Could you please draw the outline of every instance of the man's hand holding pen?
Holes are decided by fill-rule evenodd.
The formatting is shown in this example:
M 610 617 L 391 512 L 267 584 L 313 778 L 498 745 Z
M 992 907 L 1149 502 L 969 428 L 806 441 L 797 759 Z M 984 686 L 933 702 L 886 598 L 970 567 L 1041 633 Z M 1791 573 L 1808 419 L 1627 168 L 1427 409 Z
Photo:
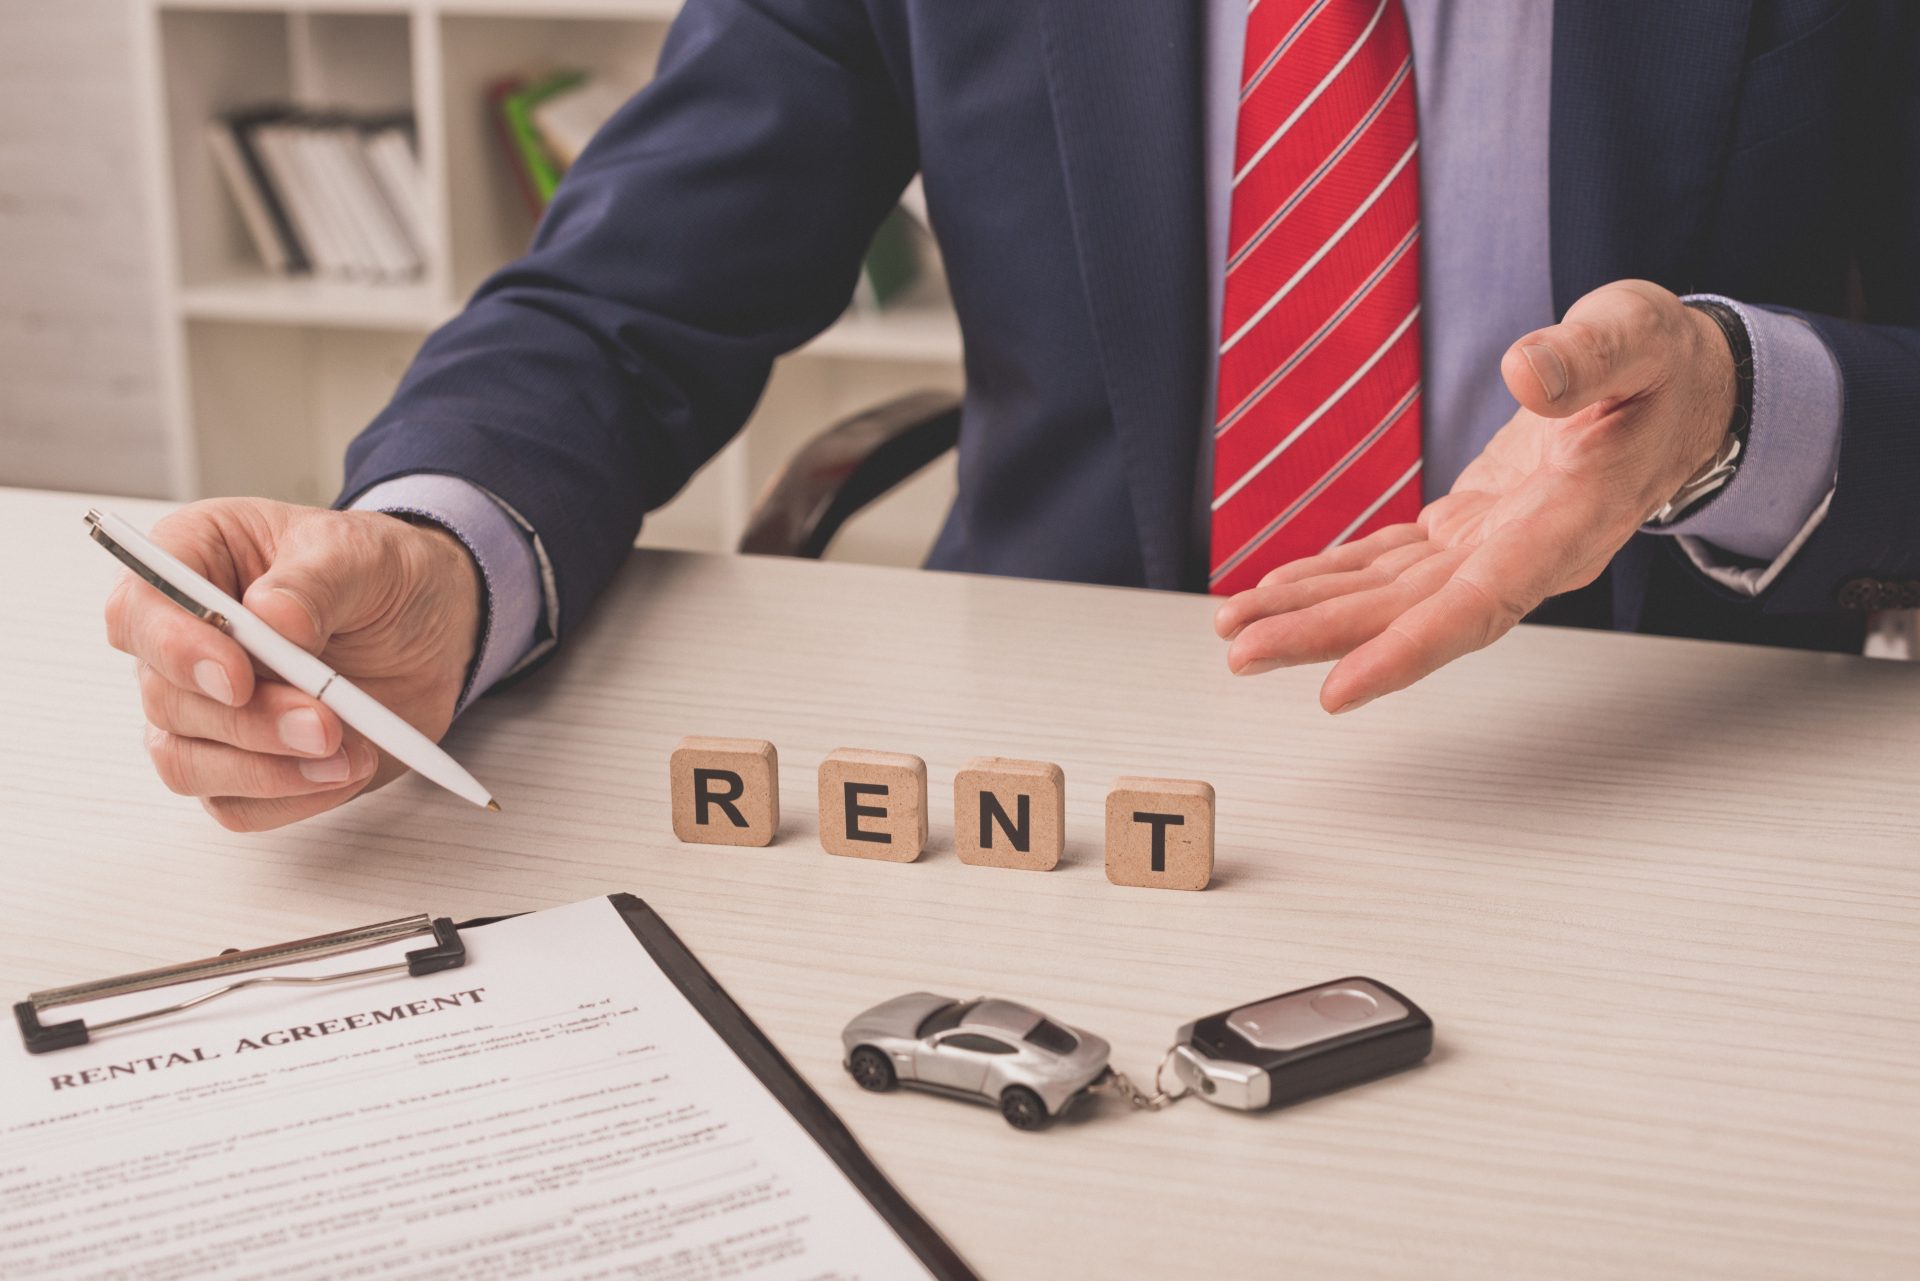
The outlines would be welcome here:
M 450 725 L 475 648 L 483 601 L 479 572 L 465 548 L 446 531 L 377 513 L 332 511 L 252 499 L 222 499 L 187 506 L 153 527 L 152 541 L 240 601 L 275 631 L 314 655 L 433 740 Z M 258 670 L 240 644 L 128 573 L 109 596 L 106 618 L 110 643 L 135 657 L 150 754 L 162 779 L 176 792 L 197 796 L 216 820 L 233 831 L 278 827 L 326 811 L 404 771 L 322 702 Z

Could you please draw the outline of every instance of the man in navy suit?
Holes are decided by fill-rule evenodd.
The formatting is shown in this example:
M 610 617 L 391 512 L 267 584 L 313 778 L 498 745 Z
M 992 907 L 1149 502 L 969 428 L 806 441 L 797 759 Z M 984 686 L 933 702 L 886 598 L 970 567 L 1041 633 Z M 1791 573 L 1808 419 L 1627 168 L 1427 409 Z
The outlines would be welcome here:
M 919 171 L 967 345 L 959 493 L 930 559 L 939 568 L 1216 592 L 1233 670 L 1338 659 L 1321 692 L 1328 711 L 1349 710 L 1495 640 L 1522 617 L 1858 651 L 1869 613 L 1920 598 L 1920 16 L 1896 0 L 687 0 L 652 83 L 606 126 L 569 175 L 526 257 L 499 272 L 422 350 L 390 405 L 351 448 L 340 512 L 230 499 L 185 508 L 155 536 L 430 733 L 443 732 L 460 704 L 570 634 L 640 528 L 743 424 L 776 358 L 832 323 L 847 302 L 872 231 Z M 392 773 L 320 704 L 255 673 L 231 641 L 127 582 L 108 605 L 112 641 L 137 655 L 156 768 L 232 828 L 270 827 L 327 809 Z

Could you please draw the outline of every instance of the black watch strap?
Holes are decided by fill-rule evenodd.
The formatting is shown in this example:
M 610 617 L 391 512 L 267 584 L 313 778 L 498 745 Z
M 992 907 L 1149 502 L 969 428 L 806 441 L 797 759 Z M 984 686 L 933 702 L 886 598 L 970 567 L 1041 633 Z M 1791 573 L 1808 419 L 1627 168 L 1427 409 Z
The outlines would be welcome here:
M 1706 315 L 1715 322 L 1727 341 L 1735 374 L 1735 395 L 1728 433 L 1738 439 L 1744 452 L 1752 419 L 1754 392 L 1754 366 L 1751 339 L 1745 323 L 1731 305 L 1712 299 L 1689 299 L 1682 304 Z
M 1652 527 L 1666 526 L 1696 512 L 1727 486 L 1746 450 L 1754 403 L 1754 364 L 1750 335 L 1742 318 L 1729 304 L 1710 298 L 1685 299 L 1682 304 L 1708 316 L 1720 330 L 1727 343 L 1735 377 L 1735 393 L 1729 422 L 1714 457 L 1668 503 L 1652 514 L 1647 524 Z

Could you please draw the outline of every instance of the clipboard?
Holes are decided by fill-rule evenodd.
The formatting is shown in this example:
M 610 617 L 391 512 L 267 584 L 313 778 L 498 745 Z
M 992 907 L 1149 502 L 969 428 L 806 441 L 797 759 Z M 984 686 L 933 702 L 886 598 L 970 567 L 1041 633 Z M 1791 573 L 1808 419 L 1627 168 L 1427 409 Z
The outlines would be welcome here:
M 243 951 L 230 951 L 206 960 L 41 991 L 13 1006 L 26 1049 L 38 1055 L 89 1044 L 95 1036 L 136 1022 L 188 1013 L 192 1008 L 244 988 L 266 985 L 314 985 L 405 973 L 415 977 L 465 966 L 467 958 L 462 932 L 476 930 L 519 914 L 479 918 L 459 923 L 422 914 L 340 932 Z M 654 910 L 635 894 L 617 893 L 607 897 L 636 940 L 683 997 L 837 1167 L 937 1281 L 979 1281 L 972 1269 L 890 1182 L 844 1124 Z M 41 1016 L 68 1005 L 195 981 L 239 975 L 254 970 L 390 944 L 416 935 L 432 940 L 396 962 L 321 975 L 244 977 L 181 1002 L 91 1025 L 79 1018 L 49 1023 Z

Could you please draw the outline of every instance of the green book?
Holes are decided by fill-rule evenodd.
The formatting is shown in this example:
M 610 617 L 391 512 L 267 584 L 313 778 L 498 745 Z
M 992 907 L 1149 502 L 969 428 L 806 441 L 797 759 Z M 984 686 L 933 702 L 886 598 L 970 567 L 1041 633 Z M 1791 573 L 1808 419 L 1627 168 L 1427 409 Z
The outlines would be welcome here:
M 864 260 L 865 279 L 873 305 L 883 308 L 900 297 L 919 277 L 921 269 L 918 229 L 910 215 L 897 205 L 878 228 Z
M 499 109 L 510 142 L 540 208 L 544 209 L 551 199 L 564 171 L 547 150 L 534 123 L 533 110 L 543 101 L 574 88 L 586 79 L 585 73 L 575 70 L 554 73 L 504 95 L 499 100 Z

